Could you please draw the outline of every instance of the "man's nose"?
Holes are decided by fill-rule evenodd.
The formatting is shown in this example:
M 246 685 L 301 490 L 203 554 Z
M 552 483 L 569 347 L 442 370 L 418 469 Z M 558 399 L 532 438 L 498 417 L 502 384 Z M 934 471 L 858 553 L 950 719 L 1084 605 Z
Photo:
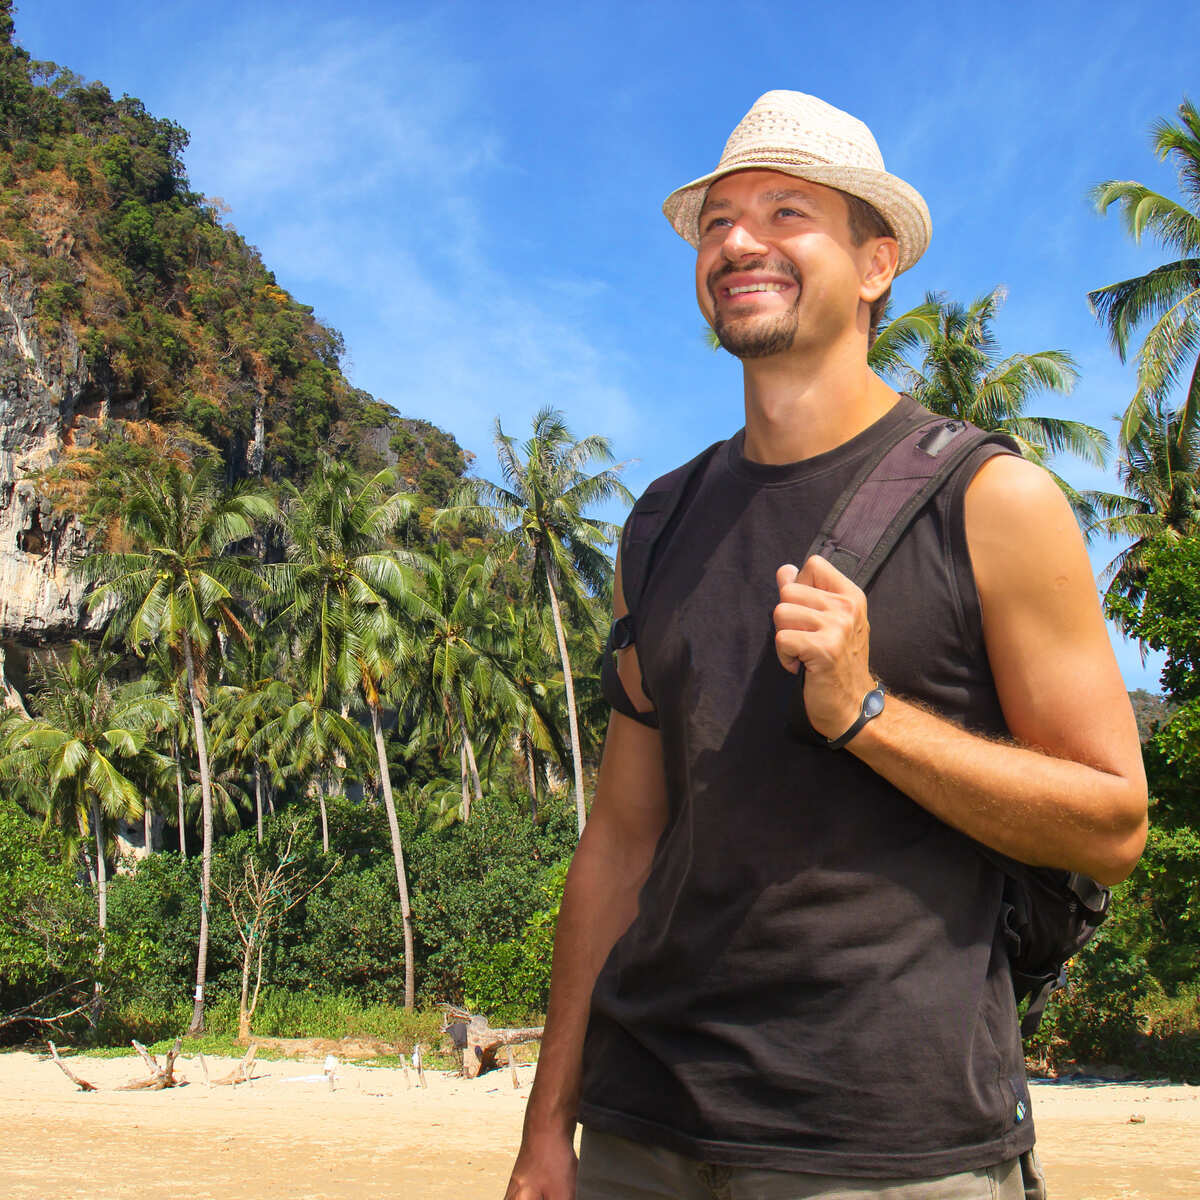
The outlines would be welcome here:
M 740 220 L 729 226 L 722 248 L 724 256 L 731 261 L 749 256 L 760 257 L 766 253 L 767 247 L 758 239 L 753 230 Z

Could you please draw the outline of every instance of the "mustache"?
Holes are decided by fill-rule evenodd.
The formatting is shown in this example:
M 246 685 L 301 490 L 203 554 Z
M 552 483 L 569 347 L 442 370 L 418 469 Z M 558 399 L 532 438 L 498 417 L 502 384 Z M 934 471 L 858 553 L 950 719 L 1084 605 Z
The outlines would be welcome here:
M 711 293 L 715 293 L 716 286 L 727 276 L 744 272 L 765 270 L 790 277 L 798 285 L 803 284 L 800 274 L 793 264 L 786 260 L 780 260 L 775 263 L 764 257 L 763 259 L 738 264 L 728 263 L 715 269 L 707 275 L 706 284 Z

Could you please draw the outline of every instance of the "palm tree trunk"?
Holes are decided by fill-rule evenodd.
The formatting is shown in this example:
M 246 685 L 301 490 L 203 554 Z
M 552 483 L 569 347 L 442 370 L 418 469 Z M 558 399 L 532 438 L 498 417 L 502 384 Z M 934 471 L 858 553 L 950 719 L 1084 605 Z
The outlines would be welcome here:
M 388 821 L 401 906 L 405 960 L 405 1009 L 412 1010 L 415 1003 L 415 983 L 413 927 L 403 850 L 394 801 L 378 705 L 373 703 L 369 707 L 377 753 L 383 799 Z
M 554 625 L 563 671 L 568 713 L 569 731 L 573 761 L 578 833 L 582 834 L 586 821 L 583 787 L 581 752 L 572 675 L 559 603 L 549 562 L 543 558 Z
M 257 839 L 260 844 L 263 840 L 263 793 L 261 775 L 259 766 L 256 762 L 253 769 L 255 795 Z
M 203 716 L 196 684 L 191 638 L 185 633 L 182 640 L 199 766 L 202 802 L 202 853 L 200 926 L 193 1014 L 188 1030 L 189 1035 L 196 1035 L 204 1029 L 204 991 L 206 976 L 209 933 L 209 909 L 213 831 L 213 808 L 211 782 Z
M 321 825 L 323 853 L 328 855 L 330 850 L 328 818 L 325 787 L 325 781 L 322 777 L 317 784 L 317 791 Z
M 473 788 L 475 803 L 482 802 L 483 796 L 480 777 L 471 739 L 464 723 L 463 734 L 464 747 Z
M 97 796 L 93 795 L 90 806 L 91 810 L 92 831 L 96 842 L 97 891 L 98 905 L 98 925 L 103 939 L 107 923 L 107 879 L 103 840 L 102 817 Z M 101 946 L 101 958 L 103 954 L 103 940 Z
M 143 820 L 144 832 L 144 845 L 147 855 L 154 853 L 154 815 L 148 798 L 144 798 L 144 816 Z
M 318 807 L 321 825 L 323 852 L 329 854 L 329 842 L 328 819 L 325 790 L 325 777 L 319 772 L 310 779 L 306 789 L 306 793 L 310 800 L 315 799 Z
M 89 881 L 92 887 L 98 888 L 98 879 L 91 852 L 88 846 L 89 831 L 81 810 L 77 815 L 77 821 L 81 837 L 80 849 L 87 870 Z
M 460 773 L 461 795 L 460 815 L 462 820 L 466 821 L 469 817 L 470 807 L 470 794 L 468 780 L 468 771 L 465 740 L 460 743 Z
M 93 794 L 91 801 L 91 817 L 96 843 L 97 884 L 99 940 L 97 951 L 97 975 L 94 985 L 90 1017 L 91 1023 L 94 1027 L 99 1021 L 102 1003 L 102 983 L 100 977 L 106 950 L 107 902 L 107 881 L 102 822 L 102 816 L 97 795 Z
M 172 756 L 176 765 L 175 777 L 176 781 L 178 809 L 178 828 L 181 859 L 187 861 L 187 851 L 185 825 L 186 821 L 185 814 L 184 791 L 178 743 L 177 739 L 172 737 Z
M 534 750 L 532 738 L 527 731 L 522 731 L 521 738 L 526 763 L 530 801 L 531 818 L 535 823 L 537 819 L 537 800 L 536 777 Z

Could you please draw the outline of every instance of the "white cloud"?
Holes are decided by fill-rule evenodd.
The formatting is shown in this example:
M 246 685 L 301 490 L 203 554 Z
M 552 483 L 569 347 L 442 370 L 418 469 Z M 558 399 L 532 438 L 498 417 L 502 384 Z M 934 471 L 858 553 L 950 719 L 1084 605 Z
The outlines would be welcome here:
M 344 333 L 355 382 L 405 412 L 436 421 L 479 456 L 481 473 L 489 473 L 492 422 L 498 414 L 509 432 L 523 434 L 533 412 L 546 403 L 565 409 L 577 435 L 600 431 L 618 440 L 634 432 L 638 418 L 621 381 L 624 357 L 603 347 L 592 314 L 604 303 L 606 284 L 567 262 L 548 261 L 534 248 L 535 269 L 526 274 L 504 267 L 496 250 L 512 241 L 506 211 L 493 197 L 498 186 L 521 174 L 479 69 L 455 58 L 434 21 L 375 24 L 349 20 L 309 27 L 273 40 L 250 22 L 226 33 L 224 45 L 255 46 L 256 58 L 202 48 L 176 105 L 193 136 L 186 160 L 195 188 L 222 196 L 232 207 L 231 221 L 261 252 L 282 283 Z

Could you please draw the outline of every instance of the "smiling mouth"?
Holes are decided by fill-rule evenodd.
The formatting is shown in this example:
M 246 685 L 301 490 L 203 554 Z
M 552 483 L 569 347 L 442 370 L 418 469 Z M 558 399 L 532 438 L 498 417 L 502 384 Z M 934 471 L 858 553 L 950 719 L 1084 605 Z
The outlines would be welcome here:
M 723 290 L 731 297 L 750 293 L 781 292 L 789 285 L 779 283 L 758 283 L 749 285 L 730 287 Z

